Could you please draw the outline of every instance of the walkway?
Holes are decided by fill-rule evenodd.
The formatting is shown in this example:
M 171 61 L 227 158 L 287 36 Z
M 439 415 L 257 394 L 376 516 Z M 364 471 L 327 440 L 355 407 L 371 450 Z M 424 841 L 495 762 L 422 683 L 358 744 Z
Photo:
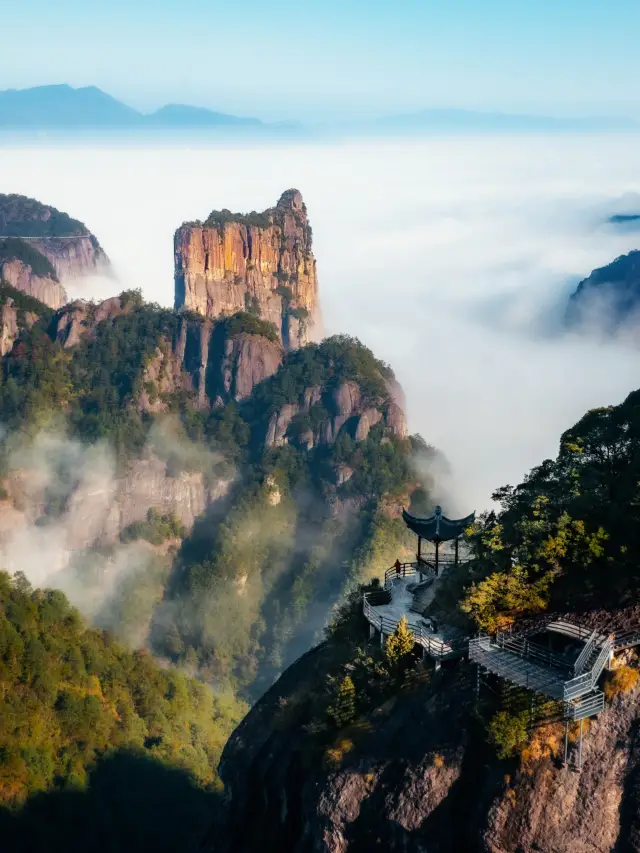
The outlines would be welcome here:
M 365 593 L 363 605 L 364 614 L 372 627 L 384 637 L 393 633 L 402 617 L 406 617 L 409 628 L 414 635 L 417 644 L 421 645 L 427 655 L 439 659 L 459 657 L 466 653 L 467 640 L 457 629 L 446 626 L 440 626 L 434 632 L 431 620 L 413 611 L 412 607 L 415 603 L 414 591 L 422 579 L 433 575 L 428 566 L 416 564 L 403 564 L 403 574 L 396 578 L 389 570 L 385 586 L 391 597 L 390 603 L 371 605 Z M 424 608 L 432 601 L 439 583 L 446 570 L 437 578 L 433 578 L 433 582 L 428 590 L 423 590 L 420 598 L 421 604 Z

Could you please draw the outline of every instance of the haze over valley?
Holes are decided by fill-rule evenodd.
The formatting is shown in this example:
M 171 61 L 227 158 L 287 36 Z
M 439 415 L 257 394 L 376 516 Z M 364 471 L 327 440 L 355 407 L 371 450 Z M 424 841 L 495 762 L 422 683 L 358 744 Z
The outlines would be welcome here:
M 152 3 L 23 0 L 3 7 L 0 61 L 0 853 L 640 853 L 640 106 L 637 99 L 639 3 L 384 0 Z
M 587 408 L 619 402 L 640 375 L 640 356 L 628 335 L 612 341 L 562 328 L 569 293 L 594 269 L 637 247 L 637 233 L 607 219 L 633 211 L 640 185 L 640 157 L 635 136 L 520 136 L 512 137 L 435 138 L 423 141 L 324 145 L 169 146 L 53 147 L 0 148 L 0 184 L 4 191 L 34 196 L 78 215 L 100 239 L 119 277 L 117 287 L 141 287 L 145 298 L 170 307 L 173 303 L 173 232 L 182 221 L 205 216 L 213 206 L 247 211 L 270 205 L 286 185 L 300 187 L 312 217 L 325 333 L 347 332 L 358 337 L 393 367 L 406 393 L 410 428 L 444 453 L 451 467 L 442 488 L 460 510 L 486 508 L 497 485 L 516 482 L 533 463 L 555 453 L 559 434 Z M 112 279 L 81 279 L 71 290 L 71 296 L 104 298 L 117 292 Z

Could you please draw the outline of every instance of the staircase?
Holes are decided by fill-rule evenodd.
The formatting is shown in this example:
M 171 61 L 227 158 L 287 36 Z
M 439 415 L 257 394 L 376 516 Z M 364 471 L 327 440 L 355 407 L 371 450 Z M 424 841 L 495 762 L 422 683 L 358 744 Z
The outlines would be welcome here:
M 434 582 L 434 578 L 427 578 L 426 580 L 416 586 L 414 590 L 412 590 L 413 600 L 410 609 L 411 611 L 422 615 L 427 606 L 431 603 L 432 597 L 432 589 Z

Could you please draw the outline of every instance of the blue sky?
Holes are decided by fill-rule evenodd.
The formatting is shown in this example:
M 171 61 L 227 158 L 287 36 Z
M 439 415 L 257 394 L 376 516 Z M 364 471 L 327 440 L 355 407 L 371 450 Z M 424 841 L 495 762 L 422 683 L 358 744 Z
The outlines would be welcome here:
M 307 120 L 409 111 L 429 107 L 449 107 L 567 115 L 604 114 L 640 117 L 637 83 L 640 73 L 637 38 L 640 27 L 639 0 L 373 0 L 241 0 L 184 0 L 21 0 L 2 9 L 3 44 L 0 53 L 0 88 L 19 88 L 46 83 L 94 84 L 144 111 L 176 100 L 267 119 L 296 118 Z

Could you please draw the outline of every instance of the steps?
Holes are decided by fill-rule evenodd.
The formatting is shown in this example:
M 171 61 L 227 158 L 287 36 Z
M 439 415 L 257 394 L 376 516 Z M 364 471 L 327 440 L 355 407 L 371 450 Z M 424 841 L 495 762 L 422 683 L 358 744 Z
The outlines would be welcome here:
M 417 586 L 412 590 L 413 600 L 410 609 L 411 611 L 422 615 L 432 599 L 432 589 L 435 579 L 433 578 L 428 578 Z

